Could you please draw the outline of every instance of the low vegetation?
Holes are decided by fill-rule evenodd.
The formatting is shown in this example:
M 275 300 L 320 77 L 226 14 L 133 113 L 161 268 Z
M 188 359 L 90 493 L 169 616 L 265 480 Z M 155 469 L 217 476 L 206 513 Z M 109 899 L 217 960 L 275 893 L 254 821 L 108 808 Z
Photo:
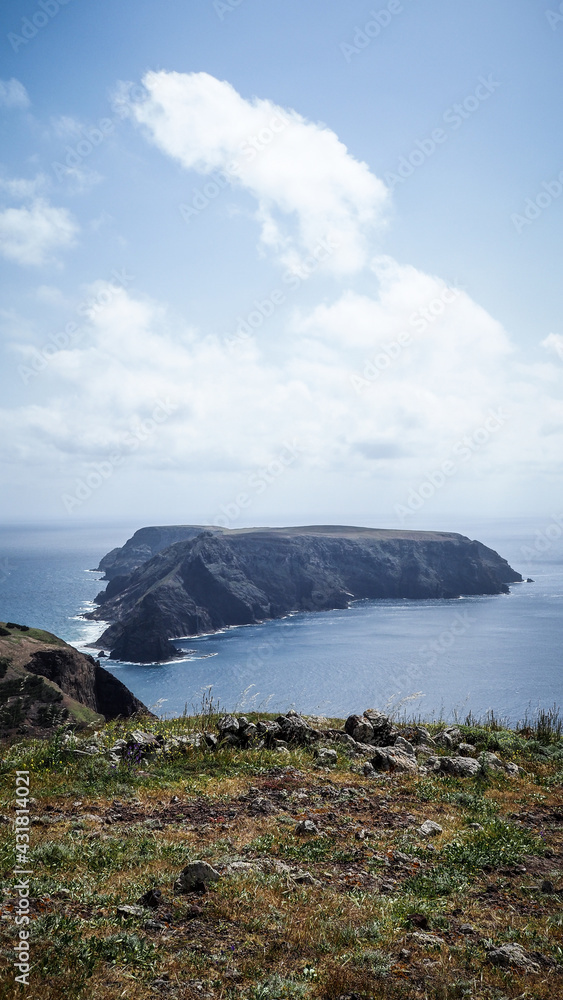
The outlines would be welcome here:
M 482 722 L 469 718 L 460 728 L 465 742 L 518 764 L 525 772 L 516 778 L 486 769 L 470 779 L 417 773 L 363 775 L 363 761 L 338 742 L 336 764 L 324 767 L 311 749 L 260 749 L 184 744 L 150 754 L 130 750 L 117 762 L 106 752 L 89 755 L 88 746 L 105 748 L 141 729 L 164 739 L 217 729 L 212 704 L 203 714 L 168 721 L 154 718 L 110 723 L 88 737 L 72 737 L 63 725 L 48 740 L 23 740 L 6 747 L 0 767 L 0 859 L 3 885 L 0 933 L 0 998 L 35 1000 L 130 998 L 264 1000 L 361 998 L 467 1000 L 549 1000 L 563 995 L 563 806 L 561 799 L 563 740 L 557 711 L 545 712 L 512 731 L 491 718 Z M 17 940 L 14 845 L 15 771 L 30 771 L 31 790 L 30 919 L 31 970 L 29 987 L 14 983 L 13 949 Z M 216 881 L 199 883 L 192 893 L 176 893 L 173 884 L 186 864 L 204 860 L 220 874 Z M 528 965 L 494 964 L 495 949 L 520 944 Z M 429 819 L 442 830 L 426 837 L 419 829 Z M 161 890 L 151 905 L 138 903 L 151 888 Z M 298 827 L 305 819 L 313 823 L 308 833 Z

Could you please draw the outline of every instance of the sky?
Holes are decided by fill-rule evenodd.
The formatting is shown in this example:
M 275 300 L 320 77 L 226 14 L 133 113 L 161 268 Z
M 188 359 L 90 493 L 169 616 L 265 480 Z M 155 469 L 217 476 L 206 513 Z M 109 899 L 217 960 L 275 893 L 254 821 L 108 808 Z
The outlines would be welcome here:
M 537 517 L 539 525 L 562 513 L 563 402 L 562 231 L 563 215 L 563 6 L 498 0 L 336 2 L 329 0 L 65 0 L 6 0 L 0 13 L 0 260 L 2 272 L 0 371 L 1 518 L 5 521 L 218 523 L 233 528 L 256 524 L 348 523 L 397 528 L 453 526 L 458 517 Z

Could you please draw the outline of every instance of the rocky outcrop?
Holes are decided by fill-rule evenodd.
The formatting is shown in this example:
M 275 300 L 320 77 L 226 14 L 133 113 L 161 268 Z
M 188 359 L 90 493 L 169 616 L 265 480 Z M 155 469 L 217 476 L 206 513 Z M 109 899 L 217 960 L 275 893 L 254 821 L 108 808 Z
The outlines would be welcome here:
M 318 611 L 349 607 L 351 600 L 385 598 L 451 598 L 466 595 L 507 593 L 508 584 L 522 579 L 496 552 L 459 534 L 326 526 L 225 530 L 201 530 L 197 525 L 178 528 L 141 529 L 121 550 L 115 550 L 102 560 L 99 567 L 115 573 L 101 607 L 86 617 L 113 622 L 96 644 L 111 651 L 112 658 L 137 662 L 157 662 L 178 655 L 170 639 L 191 636 L 231 626 L 256 623 L 300 611 Z M 164 531 L 192 531 L 194 536 L 162 549 L 127 576 L 123 575 L 125 549 L 130 545 L 132 562 L 141 557 L 143 532 L 157 532 L 154 545 L 162 544 Z
M 139 529 L 123 546 L 115 548 L 102 558 L 98 567 L 98 571 L 103 572 L 108 581 L 129 576 L 134 570 L 164 549 L 175 543 L 192 539 L 206 530 L 219 533 L 224 530 L 220 528 L 209 528 L 199 525 L 179 525 L 177 526 L 152 526 Z M 106 593 L 110 590 L 108 586 Z
M 4 736 L 14 732 L 23 732 L 27 735 L 41 734 L 64 722 L 70 722 L 79 726 L 106 721 L 119 717 L 128 717 L 137 713 L 150 714 L 146 708 L 123 683 L 106 670 L 91 656 L 83 654 L 50 633 L 10 623 L 1 626 L 0 649 L 0 731 Z

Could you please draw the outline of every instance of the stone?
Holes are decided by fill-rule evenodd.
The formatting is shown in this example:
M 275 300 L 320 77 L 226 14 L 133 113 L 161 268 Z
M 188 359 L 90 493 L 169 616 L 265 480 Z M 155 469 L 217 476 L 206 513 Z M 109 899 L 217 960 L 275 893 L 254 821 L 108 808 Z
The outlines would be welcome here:
M 335 766 L 338 760 L 337 751 L 331 748 L 323 747 L 319 747 L 316 751 L 315 755 L 319 764 L 330 767 Z
M 137 900 L 137 905 L 154 909 L 158 907 L 162 900 L 162 891 L 156 888 L 151 888 L 145 892 L 141 898 Z
M 309 872 L 305 871 L 303 872 L 298 872 L 292 873 L 291 878 L 298 884 L 316 886 L 320 885 L 321 883 L 318 879 L 314 878 Z
M 490 950 L 487 956 L 489 962 L 497 966 L 507 968 L 516 968 L 528 971 L 532 971 L 536 972 L 540 971 L 540 967 L 538 963 L 519 944 L 506 944 Z
M 468 935 L 475 934 L 476 932 L 475 928 L 471 925 L 466 923 L 459 926 L 459 931 L 461 934 Z
M 454 742 L 450 736 L 446 731 L 441 731 L 435 735 L 434 740 L 436 746 L 447 749 L 454 749 Z
M 346 720 L 344 728 L 346 733 L 356 742 L 368 744 L 373 743 L 374 730 L 371 724 L 365 716 L 351 715 Z
M 422 726 L 415 726 L 415 736 L 416 742 L 420 744 L 424 744 L 430 747 L 435 747 L 436 743 L 429 733 L 428 729 Z
M 482 770 L 480 762 L 477 759 L 458 756 L 434 756 L 427 759 L 426 764 L 428 771 L 437 773 L 441 773 L 458 777 L 467 777 L 474 776 Z
M 444 939 L 433 933 L 418 931 L 406 935 L 409 939 L 424 947 L 441 948 L 445 943 Z
M 200 891 L 201 884 L 206 887 L 209 882 L 220 880 L 220 874 L 212 866 L 205 862 L 201 861 L 194 861 L 185 866 L 180 875 L 174 884 L 175 891 L 179 893 L 188 893 L 192 891 Z
M 373 743 L 377 746 L 387 746 L 391 744 L 393 737 L 397 735 L 397 731 L 394 726 L 390 718 L 383 713 L 373 709 L 369 709 L 364 712 L 364 718 L 366 718 L 373 728 Z
M 217 727 L 221 735 L 225 735 L 228 733 L 233 734 L 237 734 L 239 730 L 239 721 L 232 715 L 226 715 L 218 721 Z
M 461 742 L 458 747 L 458 754 L 462 756 L 466 756 L 470 757 L 475 755 L 477 751 L 475 746 L 471 744 Z
M 124 904 L 117 907 L 116 911 L 118 916 L 128 917 L 131 916 L 145 916 L 145 911 L 144 907 L 139 905 L 134 905 Z
M 438 824 L 430 820 L 426 820 L 421 825 L 418 830 L 419 834 L 424 837 L 431 837 L 439 835 L 443 832 L 443 828 Z
M 166 925 L 160 921 L 152 920 L 148 920 L 144 923 L 143 928 L 144 930 L 149 931 L 158 932 L 165 929 Z
M 376 772 L 371 762 L 367 762 L 363 764 L 362 773 L 367 777 L 371 777 L 375 776 Z
M 318 828 L 314 822 L 308 819 L 306 819 L 299 822 L 296 826 L 294 832 L 298 835 L 309 835 L 319 833 Z
M 407 740 L 400 736 L 395 739 L 394 747 L 401 750 L 406 753 L 413 756 L 415 755 L 415 750 L 412 744 Z
M 402 751 L 392 746 L 376 748 L 375 753 L 370 762 L 376 771 L 382 771 L 415 772 L 418 768 L 415 757 Z
M 160 744 L 160 740 L 152 734 L 139 730 L 135 730 L 131 733 L 127 743 L 127 747 L 134 747 L 135 746 L 143 750 L 144 752 L 153 751 L 159 748 Z

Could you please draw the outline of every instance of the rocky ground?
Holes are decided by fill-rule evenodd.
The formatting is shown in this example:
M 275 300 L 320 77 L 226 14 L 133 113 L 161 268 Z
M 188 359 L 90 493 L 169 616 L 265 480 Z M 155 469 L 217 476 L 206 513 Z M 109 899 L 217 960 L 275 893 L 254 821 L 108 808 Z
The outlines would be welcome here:
M 1 768 L 0 841 L 4 880 L 1 946 L 0 998 L 17 995 L 9 956 L 16 940 L 13 841 L 15 770 L 29 770 L 31 783 L 30 928 L 33 969 L 25 995 L 31 1000 L 53 1000 L 61 995 L 80 998 L 279 998 L 466 998 L 470 1000 L 540 1000 L 563 996 L 563 805 L 561 799 L 563 744 L 555 715 L 519 734 L 495 725 L 396 725 L 382 713 L 369 711 L 343 721 L 286 716 L 208 716 L 174 720 L 140 719 L 111 723 L 86 735 L 60 729 L 50 740 L 16 743 L 6 750 Z

